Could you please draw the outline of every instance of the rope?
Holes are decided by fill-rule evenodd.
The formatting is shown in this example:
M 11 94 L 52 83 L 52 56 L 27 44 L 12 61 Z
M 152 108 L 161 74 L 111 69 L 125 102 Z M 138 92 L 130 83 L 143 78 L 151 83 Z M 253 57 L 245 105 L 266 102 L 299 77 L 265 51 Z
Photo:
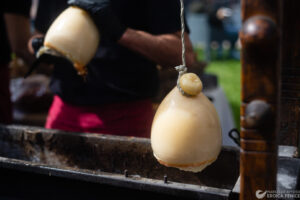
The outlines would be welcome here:
M 184 12 L 184 5 L 183 0 L 180 0 L 181 6 L 180 16 L 181 20 L 181 33 L 182 51 L 182 65 L 178 66 L 175 67 L 175 68 L 179 73 L 178 79 L 177 82 L 177 86 L 180 91 L 183 95 L 186 95 L 184 91 L 181 88 L 179 82 L 180 77 L 187 72 L 186 62 L 185 57 L 185 36 L 184 38 L 185 33 L 185 29 Z
M 184 13 L 184 5 L 183 0 L 180 0 L 181 6 L 181 11 L 180 15 L 181 19 L 181 30 L 182 28 L 181 32 L 182 48 L 182 60 L 183 66 L 186 66 L 185 55 L 185 39 L 184 35 L 185 33 L 185 28 Z

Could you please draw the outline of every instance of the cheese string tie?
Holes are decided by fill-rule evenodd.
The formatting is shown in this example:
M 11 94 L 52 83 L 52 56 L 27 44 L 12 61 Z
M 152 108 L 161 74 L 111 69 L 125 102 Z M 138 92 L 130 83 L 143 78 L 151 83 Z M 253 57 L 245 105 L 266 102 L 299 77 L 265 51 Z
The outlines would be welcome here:
M 187 71 L 185 56 L 185 29 L 184 12 L 184 5 L 183 0 L 180 0 L 181 8 L 180 14 L 181 20 L 181 33 L 182 51 L 182 65 L 177 66 L 174 68 L 178 71 L 179 75 L 177 81 L 177 87 L 179 90 L 183 95 L 188 95 L 181 89 L 179 81 L 181 76 L 185 74 Z

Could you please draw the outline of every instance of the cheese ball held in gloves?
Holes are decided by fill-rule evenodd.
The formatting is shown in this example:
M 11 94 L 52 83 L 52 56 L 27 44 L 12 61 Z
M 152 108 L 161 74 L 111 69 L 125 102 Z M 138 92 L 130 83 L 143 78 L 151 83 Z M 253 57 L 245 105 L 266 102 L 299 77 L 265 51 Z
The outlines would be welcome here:
M 44 46 L 39 50 L 38 55 L 39 56 L 45 53 L 56 54 L 59 56 L 63 56 L 71 61 L 78 72 L 79 75 L 85 75 L 86 71 L 85 67 L 95 55 L 100 39 L 99 31 L 93 21 L 89 14 L 84 10 L 77 7 L 69 7 L 58 16 L 52 24 L 46 34 L 44 41 Z
M 216 111 L 213 105 L 207 97 L 201 92 L 202 88 L 202 83 L 200 80 L 196 80 L 194 75 L 187 74 L 185 77 L 184 74 L 181 78 L 190 80 L 179 80 L 180 84 L 184 84 L 181 89 L 190 92 L 190 95 L 183 95 L 176 86 L 165 98 L 159 107 L 153 121 L 151 133 L 151 144 L 154 155 L 161 164 L 170 167 L 174 167 L 186 171 L 199 172 L 216 160 L 221 150 L 222 142 L 222 136 L 220 122 Z

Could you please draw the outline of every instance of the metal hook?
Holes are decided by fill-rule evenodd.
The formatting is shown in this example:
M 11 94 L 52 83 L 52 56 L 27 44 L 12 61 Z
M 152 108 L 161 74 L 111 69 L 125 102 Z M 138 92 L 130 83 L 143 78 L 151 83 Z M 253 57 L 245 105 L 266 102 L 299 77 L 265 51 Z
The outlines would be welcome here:
M 235 143 L 239 146 L 240 146 L 240 133 L 238 129 L 234 128 L 235 129 L 230 130 L 228 134 L 228 135 L 234 142 Z

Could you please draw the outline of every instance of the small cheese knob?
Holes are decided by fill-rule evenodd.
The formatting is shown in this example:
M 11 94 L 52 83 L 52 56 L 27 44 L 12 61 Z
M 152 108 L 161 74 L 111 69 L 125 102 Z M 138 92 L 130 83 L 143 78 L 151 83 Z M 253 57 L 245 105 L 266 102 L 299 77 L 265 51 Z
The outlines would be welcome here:
M 197 95 L 202 91 L 203 87 L 202 82 L 198 76 L 196 74 L 192 73 L 187 73 L 183 75 L 182 75 L 179 80 L 179 85 L 182 90 L 187 94 L 193 96 Z

